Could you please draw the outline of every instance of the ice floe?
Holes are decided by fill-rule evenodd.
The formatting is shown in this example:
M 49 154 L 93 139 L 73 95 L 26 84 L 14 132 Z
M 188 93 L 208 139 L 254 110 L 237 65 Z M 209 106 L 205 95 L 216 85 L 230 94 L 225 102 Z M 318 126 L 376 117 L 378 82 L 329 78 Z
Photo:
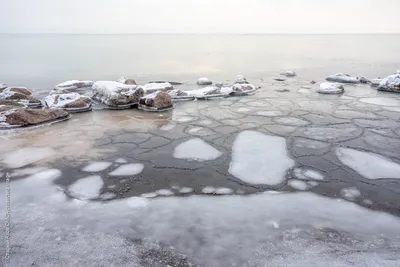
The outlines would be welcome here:
M 304 191 L 307 190 L 307 183 L 303 181 L 299 180 L 292 179 L 288 181 L 288 185 L 295 189 L 300 191 Z
M 144 168 L 144 165 L 142 164 L 136 163 L 132 163 L 130 164 L 125 164 L 120 166 L 116 169 L 113 171 L 109 173 L 109 175 L 114 176 L 133 176 L 138 174 L 142 172 Z
M 214 194 L 219 195 L 228 195 L 233 194 L 234 191 L 232 189 L 228 188 L 216 188 L 214 192 Z
M 101 177 L 96 175 L 97 176 L 91 176 L 77 180 L 77 181 L 68 187 L 68 191 L 72 196 L 81 200 L 88 200 L 93 199 L 99 197 L 100 193 L 100 191 L 102 188 L 104 183 Z
M 361 194 L 361 192 L 355 187 L 351 187 L 349 188 L 345 188 L 341 189 L 340 193 L 342 197 L 348 200 L 352 200 L 352 201 L 359 197 Z
M 354 170 L 361 175 L 366 178 L 370 179 L 391 178 L 395 178 L 400 179 L 400 164 L 394 162 L 388 158 L 378 154 L 367 152 L 357 150 L 349 148 L 340 147 L 336 149 L 336 154 L 339 160 L 345 165 Z
M 202 189 L 202 193 L 207 194 L 214 194 L 214 193 L 216 190 L 216 188 L 210 186 L 206 186 L 208 187 L 205 187 Z
M 327 81 L 335 82 L 346 83 L 359 83 L 359 79 L 355 77 L 349 76 L 351 75 L 340 73 L 336 73 L 338 74 L 331 75 L 326 78 Z
M 113 164 L 110 162 L 93 162 L 83 168 L 82 171 L 87 172 L 99 172 L 104 170 L 111 166 Z
M 2 161 L 7 167 L 12 168 L 20 168 L 28 165 L 42 160 L 51 158 L 56 153 L 53 149 L 45 147 L 25 147 L 6 154 L 2 154 L 1 156 L 3 160 Z
M 307 168 L 295 168 L 293 171 L 294 174 L 297 179 L 304 180 L 311 180 L 322 181 L 325 179 L 323 175 L 319 172 L 318 171 Z
M 183 187 L 179 189 L 179 193 L 184 194 L 188 194 L 193 192 L 194 190 L 193 188 L 187 187 Z
M 212 146 L 208 144 L 199 138 L 195 138 L 182 143 L 175 147 L 173 157 L 179 159 L 190 159 L 198 161 L 204 161 L 213 160 L 221 156 L 223 152 L 221 152 Z
M 181 123 L 189 122 L 195 120 L 195 118 L 193 117 L 185 116 L 181 116 L 183 117 L 179 117 L 175 120 Z
M 170 191 L 172 190 L 166 189 L 159 189 L 161 190 L 157 190 L 156 193 L 157 195 L 162 196 L 170 196 L 174 195 L 174 192 Z
M 141 194 L 141 197 L 146 198 L 154 198 L 158 196 L 159 195 L 155 192 L 149 192 L 151 193 L 147 193 Z
M 259 184 L 276 185 L 282 183 L 285 179 L 286 171 L 294 166 L 294 162 L 288 155 L 285 138 L 266 135 L 262 133 L 254 131 L 244 131 L 239 134 L 234 142 L 232 150 L 232 158 L 229 169 L 229 173 L 241 180 L 247 183 L 254 184 Z
M 100 194 L 100 199 L 103 200 L 110 200 L 115 198 L 116 196 L 116 194 L 111 192 L 106 192 L 108 193 L 105 193 L 101 195 Z
M 188 130 L 188 133 L 192 134 L 197 133 L 203 130 L 205 128 L 201 127 L 195 127 L 193 128 L 192 128 Z
M 375 97 L 371 98 L 361 98 L 360 101 L 365 103 L 377 105 L 381 106 L 400 107 L 400 100 L 394 98 L 380 97 Z
M 338 83 L 323 82 L 325 83 L 321 83 L 319 89 L 317 89 L 317 92 L 323 94 L 340 94 L 344 92 L 344 86 Z
M 396 75 L 391 75 L 383 79 L 377 89 L 377 90 L 381 91 L 396 92 L 400 93 L 400 74 L 394 74 Z
M 119 158 L 115 160 L 115 162 L 121 164 L 127 163 L 129 162 L 125 159 L 123 158 Z
M 212 81 L 209 79 L 205 77 L 201 78 L 200 77 L 197 81 L 197 85 L 212 85 Z

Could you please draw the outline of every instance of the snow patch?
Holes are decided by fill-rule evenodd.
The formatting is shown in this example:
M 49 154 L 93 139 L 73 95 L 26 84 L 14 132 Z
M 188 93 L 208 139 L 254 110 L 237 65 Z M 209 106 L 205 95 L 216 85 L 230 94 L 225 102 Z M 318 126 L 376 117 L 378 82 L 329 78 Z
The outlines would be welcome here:
M 184 194 L 188 194 L 193 192 L 194 191 L 193 188 L 185 187 L 181 188 L 179 191 L 179 193 Z
M 78 180 L 70 186 L 69 186 L 68 190 L 71 195 L 81 200 L 88 200 L 93 199 L 98 197 L 103 186 L 103 181 L 101 177 L 96 175 L 97 176 L 91 176 L 81 179 Z
M 124 164 L 129 162 L 125 159 L 123 158 L 119 158 L 114 161 L 117 163 Z
M 151 193 L 147 193 L 141 194 L 141 197 L 146 198 L 153 198 L 157 197 L 157 193 L 155 192 L 149 192 Z
M 93 162 L 82 169 L 82 171 L 87 172 L 99 172 L 104 170 L 111 166 L 112 163 L 110 162 Z
M 232 189 L 228 188 L 217 188 L 216 190 L 215 188 L 214 194 L 221 195 L 228 195 L 233 194 L 234 191 Z
M 325 83 L 321 83 L 319 89 L 317 89 L 317 92 L 321 94 L 340 94 L 344 92 L 344 86 L 338 83 L 323 82 Z
M 400 165 L 381 155 L 373 153 L 360 151 L 358 150 L 347 148 L 341 147 L 336 149 L 336 154 L 338 158 L 342 163 L 355 171 L 361 175 L 368 179 L 393 178 L 400 179 Z
M 204 161 L 213 160 L 221 156 L 223 153 L 216 149 L 199 138 L 196 138 L 189 140 L 176 146 L 174 150 L 173 157 L 179 159 L 190 159 L 200 161 Z
M 216 188 L 208 186 L 206 188 L 205 186 L 202 190 L 202 193 L 207 194 L 214 194 L 214 193 L 216 190 Z
M 288 156 L 286 144 L 286 140 L 281 137 L 267 135 L 254 131 L 244 131 L 239 134 L 234 142 L 232 150 L 232 158 L 229 169 L 229 173 L 241 180 L 247 183 L 254 184 L 278 185 L 284 181 L 287 170 L 294 166 L 294 161 Z
M 174 192 L 170 191 L 172 190 L 166 189 L 159 189 L 161 190 L 157 190 L 156 193 L 157 195 L 164 196 L 170 196 L 174 195 Z
M 303 181 L 299 180 L 297 180 L 291 179 L 293 180 L 289 180 L 288 184 L 293 188 L 300 191 L 304 191 L 307 190 L 307 183 Z
M 136 175 L 142 172 L 144 168 L 144 165 L 142 164 L 137 163 L 133 163 L 131 164 L 125 164 L 120 166 L 116 169 L 113 171 L 109 173 L 109 175 L 114 176 L 131 176 Z

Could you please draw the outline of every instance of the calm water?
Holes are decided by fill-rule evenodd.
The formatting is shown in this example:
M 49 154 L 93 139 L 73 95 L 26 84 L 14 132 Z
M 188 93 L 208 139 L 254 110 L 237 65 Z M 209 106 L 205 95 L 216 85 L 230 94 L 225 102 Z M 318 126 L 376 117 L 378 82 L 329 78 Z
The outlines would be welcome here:
M 68 79 L 115 79 L 121 76 L 127 76 L 139 79 L 194 79 L 204 75 L 214 79 L 229 79 L 238 74 L 256 77 L 266 77 L 277 74 L 280 70 L 295 69 L 301 76 L 313 79 L 320 79 L 335 72 L 346 72 L 359 76 L 363 75 L 373 78 L 391 73 L 400 66 L 400 55 L 397 50 L 400 45 L 400 35 L 0 35 L 0 82 L 16 85 L 23 85 L 33 88 L 47 89 L 58 83 Z

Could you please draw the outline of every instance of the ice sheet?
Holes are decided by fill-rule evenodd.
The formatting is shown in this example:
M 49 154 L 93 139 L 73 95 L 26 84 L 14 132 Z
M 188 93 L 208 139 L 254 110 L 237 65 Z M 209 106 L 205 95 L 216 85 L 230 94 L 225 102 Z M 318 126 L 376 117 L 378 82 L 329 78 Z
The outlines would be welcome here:
M 142 172 L 144 168 L 144 166 L 143 164 L 133 163 L 131 164 L 125 164 L 120 166 L 116 169 L 113 171 L 109 173 L 109 175 L 114 176 L 131 176 L 136 175 Z
M 110 162 L 93 162 L 82 169 L 82 171 L 87 172 L 99 172 L 104 170 L 111 166 L 112 163 Z
M 219 150 L 208 144 L 199 138 L 195 138 L 182 143 L 175 147 L 173 157 L 179 159 L 190 159 L 200 161 L 206 161 L 213 160 L 221 156 L 223 154 Z

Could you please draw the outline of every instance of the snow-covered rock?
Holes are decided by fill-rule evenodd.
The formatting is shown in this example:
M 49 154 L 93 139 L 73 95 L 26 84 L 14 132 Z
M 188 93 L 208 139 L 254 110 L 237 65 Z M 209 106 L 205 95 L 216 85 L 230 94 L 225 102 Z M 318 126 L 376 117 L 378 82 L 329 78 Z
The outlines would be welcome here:
M 27 126 L 39 124 L 47 122 L 51 122 L 57 120 L 64 119 L 68 118 L 68 113 L 62 110 L 58 109 L 51 110 L 33 109 L 27 109 L 14 105 L 0 105 L 0 128 L 8 128 L 22 126 Z
M 287 77 L 293 77 L 297 76 L 296 72 L 292 71 L 286 71 L 279 74 L 282 75 L 283 75 Z
M 212 85 L 212 81 L 209 79 L 205 77 L 201 77 L 203 78 L 199 78 L 197 81 L 197 85 Z
M 138 104 L 139 100 L 144 94 L 143 89 L 135 85 L 126 85 L 118 82 L 110 81 L 99 81 L 94 83 L 92 87 L 93 91 L 93 95 L 92 98 L 105 104 L 112 107 L 116 107 L 125 105 L 129 105 Z
M 0 100 L 7 100 L 15 102 L 20 104 L 25 105 L 29 107 L 41 107 L 41 101 L 37 99 L 32 97 L 32 96 L 12 91 L 6 91 L 7 89 L 0 93 Z
M 189 91 L 187 91 L 188 94 L 197 98 L 212 97 L 221 97 L 228 96 L 231 92 L 232 94 L 232 88 L 230 87 L 224 87 L 208 86 L 200 89 Z
M 49 93 L 52 94 L 60 94 L 64 93 L 75 92 L 78 90 L 86 88 L 91 88 L 94 83 L 95 82 L 91 81 L 71 80 L 59 84 L 55 86 L 53 90 Z
M 395 74 L 387 77 L 382 80 L 377 89 L 380 91 L 382 91 L 395 92 L 400 93 L 400 74 Z
M 373 87 L 377 87 L 379 86 L 383 79 L 379 78 L 375 79 L 370 80 L 370 85 Z
M 137 88 L 141 88 L 143 90 L 144 94 L 149 94 L 153 93 L 157 91 L 167 91 L 172 90 L 174 89 L 172 85 L 170 83 L 166 82 L 167 83 L 150 83 L 143 85 L 141 85 Z
M 2 83 L 0 83 L 0 90 L 7 88 L 6 84 Z
M 232 95 L 245 95 L 255 93 L 257 90 L 256 86 L 255 86 L 251 84 L 234 84 L 232 87 L 233 92 Z
M 64 109 L 68 111 L 72 111 L 87 110 L 91 108 L 91 101 L 89 97 L 79 95 L 78 93 L 67 93 L 65 94 L 60 94 L 50 95 L 45 98 L 45 102 L 47 107 L 51 109 L 58 108 Z
M 396 71 L 395 74 L 400 74 L 400 69 Z
M 0 92 L 14 92 L 19 93 L 25 95 L 32 95 L 32 91 L 24 87 L 4 87 L 6 88 L 0 88 Z M 1 87 L 1 84 L 0 86 Z
M 320 84 L 320 88 L 318 89 L 317 90 L 318 93 L 323 94 L 340 94 L 344 92 L 344 88 L 342 84 L 336 83 L 325 82 Z
M 335 82 L 346 83 L 358 83 L 360 82 L 358 78 L 357 77 L 353 77 L 347 74 L 340 73 L 336 73 L 338 74 L 331 75 L 326 78 L 327 81 Z
M 366 84 L 370 82 L 367 78 L 363 77 L 362 77 L 359 79 L 360 83 Z
M 136 81 L 133 79 L 128 79 L 124 77 L 122 77 L 118 79 L 117 82 L 118 82 L 129 85 L 136 85 Z
M 246 84 L 248 83 L 246 79 L 243 75 L 237 75 L 236 79 L 235 80 L 235 84 Z
M 171 97 L 174 101 L 185 100 L 194 100 L 194 96 L 189 95 L 189 93 L 185 91 L 178 89 L 174 89 L 167 92 Z
M 167 93 L 162 91 L 157 91 L 153 93 L 142 97 L 139 102 L 140 106 L 139 107 L 143 108 L 145 107 L 157 110 L 163 110 L 161 109 L 171 108 L 173 105 L 171 96 Z

